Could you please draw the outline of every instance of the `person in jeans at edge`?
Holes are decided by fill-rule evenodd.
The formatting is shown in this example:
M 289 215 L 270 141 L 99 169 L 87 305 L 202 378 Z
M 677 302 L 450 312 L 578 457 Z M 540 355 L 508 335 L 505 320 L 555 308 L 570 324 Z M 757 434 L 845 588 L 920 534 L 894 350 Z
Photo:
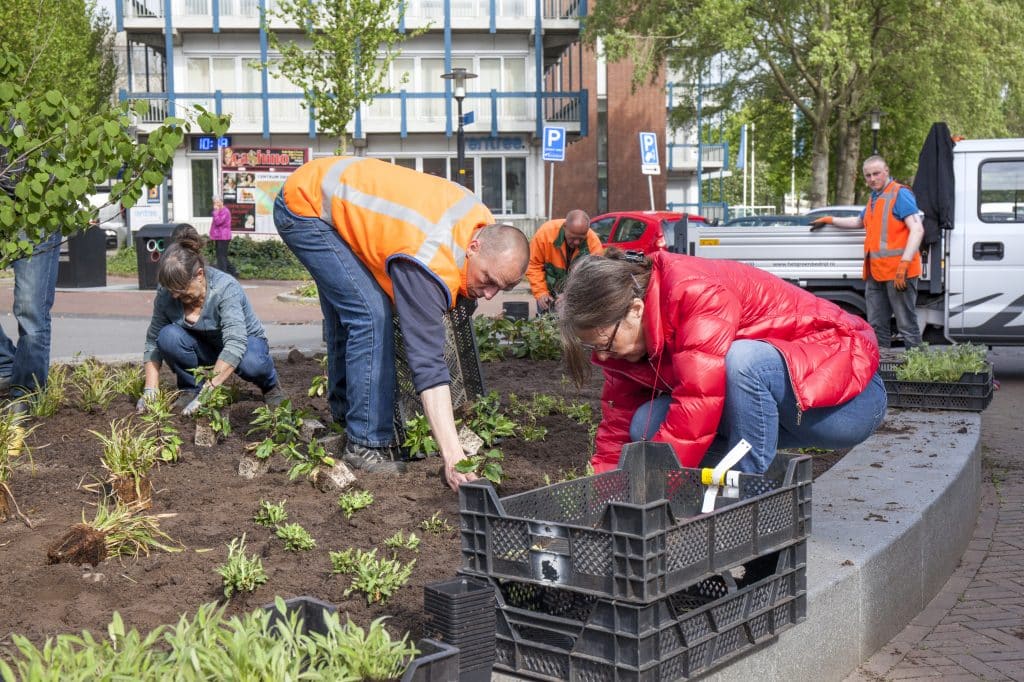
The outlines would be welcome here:
M 201 255 L 202 241 L 194 227 L 183 223 L 175 229 L 172 243 L 162 255 L 157 270 L 158 287 L 143 354 L 145 377 L 144 392 L 137 404 L 137 410 L 142 413 L 158 390 L 160 366 L 165 359 L 176 377 L 178 390 L 182 392 L 176 404 L 185 416 L 191 416 L 200 405 L 200 389 L 222 385 L 233 373 L 260 388 L 266 405 L 272 408 L 280 405 L 286 397 L 280 386 L 264 329 L 254 312 L 240 284 L 231 276 L 207 265 Z M 201 388 L 190 370 L 212 365 L 213 376 Z
M 451 379 L 444 357 L 445 337 L 444 314 L 455 305 L 458 297 L 491 299 L 500 291 L 511 289 L 524 277 L 530 248 L 524 234 L 512 226 L 496 224 L 489 210 L 471 193 L 453 182 L 371 158 L 341 156 L 311 160 L 289 176 L 274 204 L 274 219 L 279 235 L 315 279 L 325 321 L 328 361 L 328 400 L 334 421 L 345 426 L 347 441 L 342 457 L 350 466 L 369 472 L 403 473 L 407 464 L 396 457 L 393 424 L 396 383 L 392 304 L 397 312 L 415 388 L 444 462 L 445 479 L 452 489 L 475 476 L 457 472 L 453 466 L 465 456 L 456 430 L 449 386 Z
M 220 271 L 225 272 L 233 277 L 237 277 L 237 271 L 228 259 L 229 244 L 232 238 L 231 219 L 231 213 L 225 206 L 221 197 L 214 197 L 212 219 L 209 235 L 210 240 L 214 242 L 216 257 L 216 266 Z
M 811 222 L 811 232 L 829 224 L 840 228 L 865 229 L 864 264 L 865 296 L 868 320 L 875 332 L 880 349 L 888 349 L 891 345 L 891 319 L 895 315 L 897 329 L 906 348 L 921 346 L 922 338 L 916 310 L 918 281 L 923 269 L 919 250 L 924 234 L 924 227 L 915 197 L 910 189 L 894 181 L 890 176 L 888 166 L 882 157 L 874 154 L 863 162 L 864 179 L 871 190 L 871 200 L 860 216 L 846 217 L 822 216 Z
M 733 469 L 749 473 L 766 473 L 780 448 L 848 448 L 867 439 L 880 424 L 888 407 L 885 389 L 878 372 L 880 354 L 868 323 L 833 304 L 761 270 L 741 263 L 660 252 L 647 257 L 610 248 L 601 256 L 588 256 L 573 266 L 558 305 L 560 330 L 569 370 L 580 386 L 588 377 L 593 363 L 603 369 L 602 413 L 592 463 L 596 473 L 616 468 L 624 443 L 649 439 L 670 444 L 683 467 L 713 466 L 743 438 L 753 447 Z

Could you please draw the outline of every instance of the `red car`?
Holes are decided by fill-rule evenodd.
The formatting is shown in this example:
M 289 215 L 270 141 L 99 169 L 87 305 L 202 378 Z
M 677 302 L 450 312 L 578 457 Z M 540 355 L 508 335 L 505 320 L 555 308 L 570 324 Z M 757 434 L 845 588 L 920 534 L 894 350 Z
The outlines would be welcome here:
M 591 227 L 598 235 L 604 247 L 614 246 L 623 250 L 632 250 L 650 253 L 663 250 L 675 251 L 675 224 L 685 218 L 690 222 L 706 223 L 706 219 L 697 215 L 663 211 L 621 211 L 606 213 L 591 219 Z

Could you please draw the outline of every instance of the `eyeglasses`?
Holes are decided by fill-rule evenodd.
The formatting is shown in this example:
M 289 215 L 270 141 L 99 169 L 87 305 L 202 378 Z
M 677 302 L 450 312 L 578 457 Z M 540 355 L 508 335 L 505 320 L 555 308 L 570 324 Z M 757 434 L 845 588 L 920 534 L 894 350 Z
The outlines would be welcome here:
M 610 336 L 606 344 L 600 347 L 593 345 L 580 342 L 580 345 L 583 350 L 588 352 L 609 353 L 614 343 L 615 339 L 623 318 L 620 318 L 616 323 Z

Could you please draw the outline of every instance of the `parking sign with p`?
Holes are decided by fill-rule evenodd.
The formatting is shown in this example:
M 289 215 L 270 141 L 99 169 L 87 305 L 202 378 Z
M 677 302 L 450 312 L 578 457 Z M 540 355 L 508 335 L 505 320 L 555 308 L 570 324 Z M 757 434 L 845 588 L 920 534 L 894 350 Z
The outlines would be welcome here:
M 655 175 L 660 174 L 660 167 L 656 133 L 652 132 L 639 132 L 642 174 Z
M 564 127 L 545 126 L 543 130 L 543 140 L 542 161 L 564 161 L 565 157 L 565 152 L 566 136 Z

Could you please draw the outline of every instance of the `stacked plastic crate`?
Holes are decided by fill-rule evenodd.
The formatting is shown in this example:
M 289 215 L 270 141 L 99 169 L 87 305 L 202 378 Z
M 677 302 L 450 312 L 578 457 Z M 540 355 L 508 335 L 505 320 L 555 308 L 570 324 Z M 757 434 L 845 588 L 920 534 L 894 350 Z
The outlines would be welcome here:
M 487 580 L 495 587 L 497 619 L 496 669 L 543 680 L 680 680 L 701 674 L 769 640 L 806 617 L 806 540 L 811 524 L 811 458 L 780 454 L 766 476 L 741 474 L 729 496 L 718 495 L 712 512 L 700 513 L 707 489 L 700 470 L 680 468 L 669 445 L 639 442 L 625 447 L 618 469 L 500 499 L 488 484 L 478 482 L 460 486 L 463 574 Z

